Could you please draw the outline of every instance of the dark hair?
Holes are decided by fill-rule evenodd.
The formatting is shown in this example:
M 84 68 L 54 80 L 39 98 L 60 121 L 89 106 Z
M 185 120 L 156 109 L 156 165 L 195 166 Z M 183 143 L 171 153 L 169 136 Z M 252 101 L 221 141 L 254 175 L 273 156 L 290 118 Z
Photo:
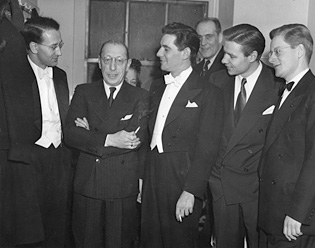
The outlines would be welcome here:
M 200 41 L 198 35 L 195 30 L 191 27 L 184 24 L 180 23 L 173 22 L 173 23 L 167 25 L 162 28 L 162 33 L 165 34 L 171 34 L 176 36 L 174 43 L 178 48 L 180 52 L 186 48 L 186 47 L 190 48 L 191 51 L 190 58 L 191 63 L 193 64 L 195 63 L 200 44 Z
M 99 57 L 101 57 L 103 48 L 104 48 L 104 46 L 108 44 L 121 45 L 125 48 L 126 52 L 127 59 L 129 59 L 129 53 L 128 48 L 123 42 L 115 40 L 109 40 L 105 42 L 104 42 L 101 47 L 99 54 Z
M 141 71 L 141 69 L 142 64 L 141 63 L 138 59 L 132 58 L 130 68 L 135 70 L 139 75 Z
M 282 36 L 285 42 L 287 43 L 293 48 L 301 44 L 303 45 L 306 51 L 306 57 L 308 64 L 310 61 L 312 56 L 313 50 L 313 39 L 309 30 L 305 25 L 301 24 L 287 24 L 272 30 L 269 35 L 272 40 L 275 36 Z
M 259 60 L 265 48 L 265 39 L 262 33 L 260 32 L 258 28 L 249 24 L 239 24 L 223 31 L 223 35 L 225 40 L 228 41 L 232 41 L 242 46 L 242 49 L 245 56 L 249 56 L 254 50 L 258 53 L 257 60 Z
M 218 18 L 212 17 L 206 17 L 202 19 L 197 22 L 196 27 L 197 29 L 197 27 L 200 23 L 204 23 L 213 22 L 215 26 L 215 30 L 218 35 L 221 33 L 221 24 Z
M 32 18 L 29 19 L 25 22 L 24 27 L 21 33 L 24 38 L 27 49 L 29 49 L 29 45 L 31 42 L 40 43 L 44 40 L 43 39 L 42 34 L 47 30 L 59 30 L 59 23 L 53 19 L 51 18 L 39 16 L 38 17 Z

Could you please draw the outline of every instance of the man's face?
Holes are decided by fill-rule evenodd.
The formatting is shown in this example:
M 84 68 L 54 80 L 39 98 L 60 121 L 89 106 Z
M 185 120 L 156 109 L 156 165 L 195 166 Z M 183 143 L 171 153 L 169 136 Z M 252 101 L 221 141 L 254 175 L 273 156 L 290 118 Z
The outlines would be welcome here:
M 204 59 L 205 58 L 211 59 L 217 53 L 220 48 L 222 40 L 222 34 L 217 34 L 216 30 L 215 25 L 214 23 L 210 21 L 211 22 L 205 22 L 199 23 L 197 27 L 196 28 L 196 32 L 198 33 L 200 41 L 200 47 L 199 51 Z
M 182 70 L 183 60 L 183 51 L 179 51 L 177 46 L 174 43 L 176 39 L 176 36 L 171 34 L 165 34 L 162 38 L 160 44 L 161 46 L 156 55 L 160 58 L 161 68 L 164 71 L 171 72 L 173 76 L 175 76 L 179 75 Z
M 289 44 L 285 42 L 282 36 L 275 36 L 271 41 L 270 48 L 269 61 L 275 69 L 275 73 L 277 77 L 279 77 L 283 78 L 287 81 L 291 81 L 292 78 L 297 74 L 296 72 L 298 68 L 299 62 L 298 53 L 296 48 L 292 48 Z
M 35 54 L 36 60 L 35 62 L 39 67 L 44 68 L 47 66 L 53 67 L 57 65 L 58 63 L 58 58 L 62 55 L 61 50 L 61 46 L 62 48 L 63 44 L 60 31 L 58 30 L 50 29 L 52 30 L 47 30 L 43 32 L 42 37 L 42 41 L 41 43 L 37 43 L 34 56 Z
M 242 49 L 242 45 L 240 45 L 233 41 L 225 41 L 224 44 L 224 51 L 225 53 L 222 62 L 226 67 L 229 74 L 232 75 L 240 75 L 244 77 L 247 77 L 249 73 L 250 67 L 251 65 L 250 56 L 246 57 L 243 52 Z
M 127 53 L 126 49 L 123 45 L 119 44 L 115 44 L 107 43 L 103 48 L 101 53 L 101 57 L 99 59 L 99 68 L 100 68 L 102 72 L 103 78 L 108 85 L 113 86 L 117 86 L 123 82 L 127 71 L 129 68 L 131 61 L 130 59 L 127 59 Z

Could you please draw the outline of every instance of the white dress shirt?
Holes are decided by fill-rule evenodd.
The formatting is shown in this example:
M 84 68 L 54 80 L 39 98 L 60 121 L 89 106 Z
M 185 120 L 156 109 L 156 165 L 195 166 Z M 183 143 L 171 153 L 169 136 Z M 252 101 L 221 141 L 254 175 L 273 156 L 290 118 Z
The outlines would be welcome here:
M 165 82 L 167 85 L 163 94 L 159 107 L 154 128 L 153 134 L 150 146 L 152 151 L 157 145 L 158 152 L 163 153 L 162 135 L 165 123 L 170 109 L 178 93 L 185 82 L 191 73 L 192 71 L 192 67 L 190 67 L 184 71 L 182 71 L 179 75 L 174 78 L 169 74 L 164 76 Z
M 36 77 L 40 97 L 42 117 L 42 133 L 40 139 L 34 143 L 47 149 L 52 143 L 56 149 L 61 143 L 61 137 L 62 135 L 58 104 L 55 91 L 53 79 L 53 71 L 51 67 L 47 67 L 43 69 L 39 67 L 28 57 L 29 62 L 33 70 Z

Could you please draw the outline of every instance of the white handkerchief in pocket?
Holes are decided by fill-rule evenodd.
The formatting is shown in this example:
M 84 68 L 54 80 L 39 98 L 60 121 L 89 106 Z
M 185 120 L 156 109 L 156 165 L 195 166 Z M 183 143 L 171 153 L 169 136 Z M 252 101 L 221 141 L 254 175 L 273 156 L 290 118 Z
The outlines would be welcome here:
M 188 100 L 188 102 L 186 106 L 188 108 L 194 108 L 198 107 L 197 103 L 195 102 L 190 102 L 190 100 Z
M 271 106 L 265 110 L 262 114 L 263 115 L 267 115 L 272 114 L 275 108 L 275 105 L 273 105 Z
M 123 121 L 131 119 L 131 118 L 133 115 L 134 114 L 131 114 L 127 115 L 120 120 Z

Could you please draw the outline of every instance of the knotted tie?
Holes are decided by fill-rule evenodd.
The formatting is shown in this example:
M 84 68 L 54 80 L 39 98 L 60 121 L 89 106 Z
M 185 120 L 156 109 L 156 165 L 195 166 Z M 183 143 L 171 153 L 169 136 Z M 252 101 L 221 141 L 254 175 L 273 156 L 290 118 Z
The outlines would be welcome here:
M 246 104 L 246 92 L 245 85 L 247 82 L 246 78 L 243 78 L 241 82 L 241 88 L 237 98 L 237 101 L 235 107 L 234 117 L 235 121 L 235 125 L 237 124 L 240 118 L 242 112 Z
M 113 96 L 116 89 L 116 87 L 112 87 L 108 88 L 110 89 L 110 95 L 108 99 L 109 106 L 111 106 L 114 100 Z
M 201 71 L 201 75 L 203 78 L 208 70 L 208 65 L 210 64 L 210 60 L 205 60 L 202 72 Z

